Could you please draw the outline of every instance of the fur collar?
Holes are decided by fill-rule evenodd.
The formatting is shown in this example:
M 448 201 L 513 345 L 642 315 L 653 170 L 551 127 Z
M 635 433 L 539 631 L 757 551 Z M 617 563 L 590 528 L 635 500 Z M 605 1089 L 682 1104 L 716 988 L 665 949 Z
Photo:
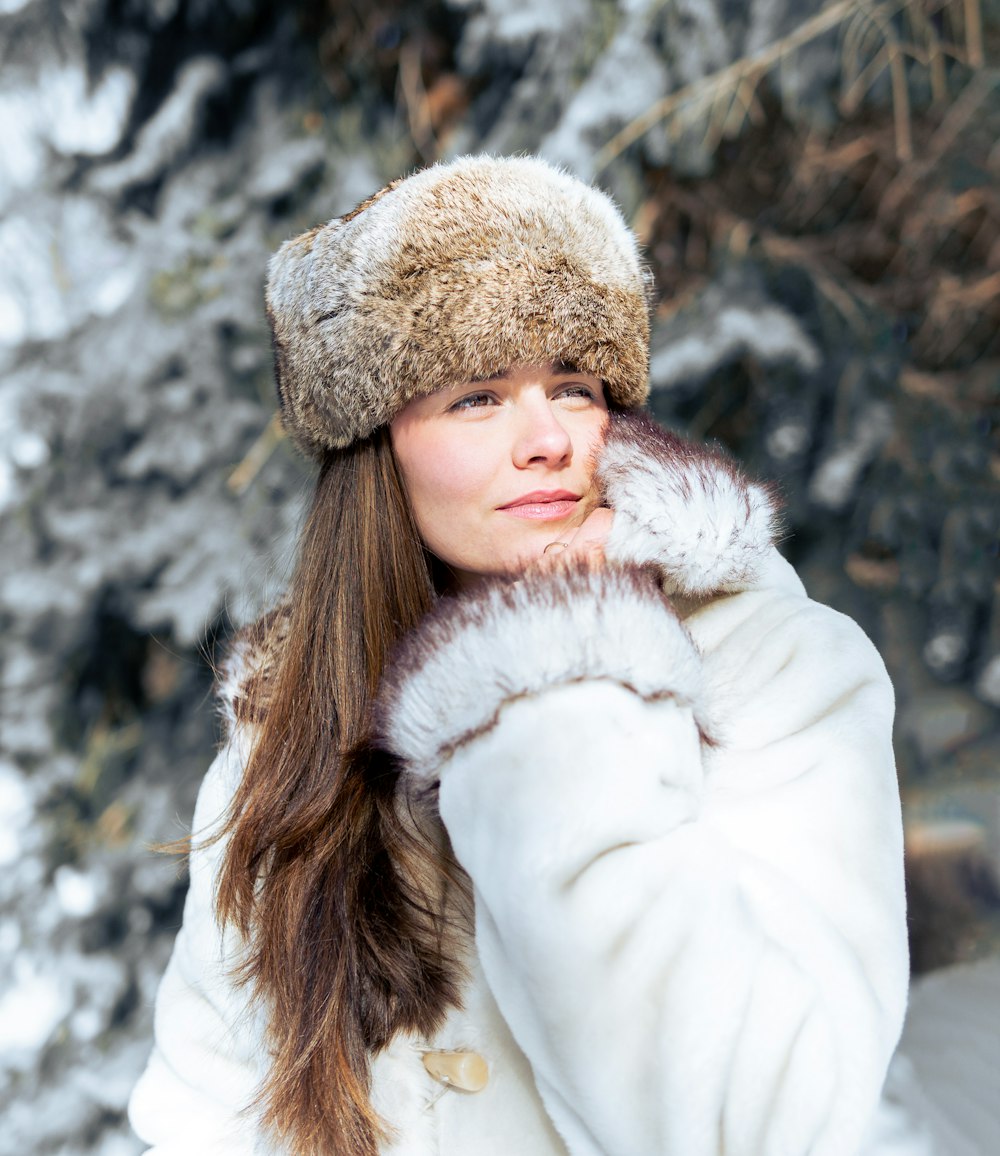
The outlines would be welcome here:
M 259 710 L 251 704 L 266 700 L 267 686 L 274 677 L 291 620 L 291 605 L 287 596 L 250 626 L 243 627 L 236 635 L 219 667 L 216 692 L 224 722 L 231 736 L 241 727 L 260 722 Z

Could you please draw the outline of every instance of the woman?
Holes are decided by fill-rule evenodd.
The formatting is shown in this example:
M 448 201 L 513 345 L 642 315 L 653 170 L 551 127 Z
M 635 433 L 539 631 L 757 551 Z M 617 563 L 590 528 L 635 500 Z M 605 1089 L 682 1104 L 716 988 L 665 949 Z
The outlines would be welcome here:
M 231 732 L 200 793 L 185 921 L 158 999 L 155 1052 L 130 1104 L 134 1127 L 159 1156 L 181 1151 L 510 1156 L 759 1156 L 847 1156 L 860 1150 L 902 1022 L 907 978 L 899 807 L 890 744 L 892 693 L 879 657 L 854 623 L 811 601 L 774 547 L 775 497 L 714 452 L 679 441 L 637 412 L 648 390 L 647 286 L 634 239 L 608 198 L 537 160 L 475 157 L 440 165 L 390 185 L 351 213 L 284 245 L 272 263 L 267 296 L 286 428 L 321 468 L 289 598 L 236 643 L 222 690 Z

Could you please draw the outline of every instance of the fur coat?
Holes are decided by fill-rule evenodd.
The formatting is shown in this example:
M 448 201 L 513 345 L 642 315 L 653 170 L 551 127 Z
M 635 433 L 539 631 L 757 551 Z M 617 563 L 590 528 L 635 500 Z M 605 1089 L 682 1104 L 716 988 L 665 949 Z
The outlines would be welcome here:
M 797 576 L 773 547 L 774 499 L 720 456 L 672 438 L 644 419 L 632 417 L 613 425 L 597 474 L 615 518 L 604 569 L 534 573 L 441 601 L 410 637 L 386 678 L 378 707 L 383 741 L 404 761 L 411 785 L 439 783 L 439 816 L 474 890 L 475 924 L 463 1001 L 433 1040 L 399 1036 L 372 1061 L 373 1103 L 393 1129 L 384 1156 L 839 1156 L 860 1153 L 903 1021 L 908 976 L 899 801 L 891 747 L 892 691 L 880 657 L 854 622 L 808 598 Z M 271 1152 L 246 1107 L 266 1070 L 263 1023 L 227 975 L 237 947 L 212 918 L 213 879 L 221 850 L 217 845 L 194 855 L 184 923 L 157 1001 L 155 1050 L 130 1104 L 133 1126 L 159 1156 Z M 195 818 L 195 829 L 210 828 L 235 790 L 251 736 L 238 727 L 206 776 Z M 427 1057 L 480 1064 L 474 1079 L 436 1075 Z

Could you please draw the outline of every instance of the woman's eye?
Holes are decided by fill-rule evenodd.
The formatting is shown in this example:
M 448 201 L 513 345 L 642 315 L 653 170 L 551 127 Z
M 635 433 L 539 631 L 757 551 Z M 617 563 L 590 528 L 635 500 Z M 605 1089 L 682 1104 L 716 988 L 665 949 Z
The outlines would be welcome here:
M 470 408 L 478 408 L 487 406 L 493 403 L 493 397 L 487 393 L 478 393 L 463 397 L 453 404 L 451 408 L 455 410 Z
M 595 399 L 595 392 L 593 388 L 583 384 L 575 384 L 564 387 L 560 392 L 558 396 L 574 398 L 583 398 L 591 400 Z

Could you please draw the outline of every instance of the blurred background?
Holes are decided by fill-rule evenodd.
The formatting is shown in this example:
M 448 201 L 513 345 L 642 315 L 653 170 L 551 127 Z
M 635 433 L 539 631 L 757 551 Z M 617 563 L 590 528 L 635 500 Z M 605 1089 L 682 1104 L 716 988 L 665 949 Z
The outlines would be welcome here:
M 918 974 L 1000 953 L 1000 185 L 1000 0 L 287 0 L 0 0 L 0 1117 L 0 1155 L 126 1156 L 141 1149 L 124 1124 L 123 1106 L 150 1048 L 152 999 L 182 915 L 184 866 L 147 848 L 186 832 L 196 789 L 221 734 L 211 696 L 213 658 L 228 636 L 279 592 L 311 474 L 277 429 L 262 288 L 267 256 L 286 236 L 343 212 L 389 179 L 435 159 L 469 151 L 539 152 L 613 192 L 643 240 L 659 286 L 652 359 L 653 410 L 676 430 L 724 443 L 758 474 L 779 479 L 787 500 L 787 551 L 813 595 L 856 617 L 880 647 L 898 691 L 897 749 L 907 831 L 913 965 Z

